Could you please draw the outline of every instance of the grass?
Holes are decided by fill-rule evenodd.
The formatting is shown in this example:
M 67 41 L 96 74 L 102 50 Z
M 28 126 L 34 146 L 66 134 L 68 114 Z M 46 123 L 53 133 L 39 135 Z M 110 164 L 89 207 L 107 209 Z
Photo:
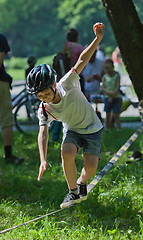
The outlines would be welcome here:
M 136 240 L 143 239 L 143 174 L 142 176 L 143 161 L 136 162 L 127 165 L 126 163 L 128 156 L 138 149 L 143 153 L 143 139 L 141 134 L 137 139 L 96 186 L 89 195 L 87 200 L 73 207 L 31 223 L 0 235 L 0 239 L 5 240 L 54 240 L 72 240 L 70 239 L 87 240 L 97 239 L 100 240 Z M 60 144 L 49 145 L 48 158 L 48 167 L 39 183 L 37 180 L 39 165 L 39 155 L 37 143 L 37 132 L 33 132 L 30 136 L 21 134 L 15 130 L 14 135 L 14 154 L 18 156 L 25 156 L 25 161 L 22 166 L 15 166 L 5 163 L 2 158 L 3 152 L 2 142 L 0 140 L 0 154 L 1 158 L 0 165 L 0 197 L 0 230 L 6 229 L 59 209 L 60 204 L 67 191 L 67 186 L 62 170 L 60 154 Z M 120 133 L 116 133 L 115 128 L 108 134 L 103 131 L 102 154 L 102 158 L 99 163 L 97 172 L 98 174 L 112 157 L 134 132 L 132 129 L 122 129 Z M 83 163 L 82 151 L 76 158 L 78 176 L 79 176 Z
M 141 122 L 141 118 L 137 116 L 131 116 L 127 117 L 120 117 L 121 124 L 123 122 L 127 122 L 131 123 L 132 121 L 132 123 L 137 122 Z M 105 120 L 105 118 L 102 118 L 103 123 Z
M 8 74 L 9 74 L 13 77 L 13 81 L 18 80 L 24 80 L 25 78 L 25 70 L 23 69 L 7 69 Z
M 140 122 L 141 120 L 141 118 L 140 117 L 136 117 L 132 116 L 134 117 L 120 117 L 120 121 L 123 122 Z
M 28 68 L 27 59 L 25 58 L 11 57 L 11 59 L 7 59 L 5 60 L 5 64 L 7 68 L 7 72 L 13 77 L 13 81 L 16 80 L 21 80 L 25 79 L 25 69 Z M 41 63 L 46 63 L 52 65 L 53 60 L 54 56 L 55 55 L 51 55 L 51 56 L 42 57 L 38 59 L 37 60 L 36 65 L 43 64 Z

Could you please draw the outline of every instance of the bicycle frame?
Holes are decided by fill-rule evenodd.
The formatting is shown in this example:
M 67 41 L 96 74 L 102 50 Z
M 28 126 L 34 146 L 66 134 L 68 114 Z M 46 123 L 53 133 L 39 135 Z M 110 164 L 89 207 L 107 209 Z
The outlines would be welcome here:
M 26 129 L 29 129 L 28 126 L 29 125 L 31 129 L 34 125 L 38 126 L 37 109 L 38 111 L 39 103 L 39 99 L 34 95 L 30 95 L 27 91 L 26 86 L 24 86 L 24 89 L 19 92 L 16 96 L 12 97 L 12 102 L 15 124 L 18 130 L 23 133 L 29 130 Z M 24 85 L 23 83 L 22 85 Z
M 21 91 L 20 91 L 17 95 L 12 98 L 12 105 L 14 110 L 20 103 L 26 101 L 24 100 L 28 100 L 30 102 L 32 101 L 30 100 L 36 97 L 34 95 L 30 95 L 27 91 L 26 87 Z
M 25 100 L 26 97 L 27 99 L 28 95 L 26 88 L 25 88 L 15 96 L 12 98 L 12 101 L 13 109 L 17 106 L 19 106 L 17 105 L 21 103 L 21 102 Z

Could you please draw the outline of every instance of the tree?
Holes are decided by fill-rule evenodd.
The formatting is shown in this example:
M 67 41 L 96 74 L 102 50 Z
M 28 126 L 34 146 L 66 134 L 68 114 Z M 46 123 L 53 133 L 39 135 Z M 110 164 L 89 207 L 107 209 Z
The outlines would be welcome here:
M 49 1 L 51 0 L 31 0 L 27 1 L 23 0 L 4 0 L 0 2 L 0 32 L 6 35 L 11 47 L 14 56 L 21 56 L 25 57 L 30 54 L 34 54 L 38 57 L 42 56 L 46 56 L 55 52 L 59 50 L 62 45 L 64 40 L 64 36 L 61 23 L 57 19 L 57 14 L 58 0 Z M 58 39 L 55 37 L 59 31 L 60 28 L 60 36 Z
M 139 100 L 143 99 L 143 25 L 141 22 L 132 0 L 102 0 L 102 2 L 113 31 L 118 45 L 120 49 L 123 60 L 130 77 Z

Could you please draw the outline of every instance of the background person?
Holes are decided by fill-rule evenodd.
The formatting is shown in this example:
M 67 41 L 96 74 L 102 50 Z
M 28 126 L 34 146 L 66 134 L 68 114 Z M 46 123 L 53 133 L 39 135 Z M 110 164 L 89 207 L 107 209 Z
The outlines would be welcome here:
M 100 59 L 96 58 L 97 49 L 95 51 L 84 69 L 83 72 L 82 71 L 85 81 L 85 94 L 87 98 L 90 102 L 93 102 L 95 98 L 96 100 L 97 95 L 99 95 L 101 89 L 100 87 L 100 83 L 102 79 L 101 77 L 102 73 L 103 65 L 103 61 Z
M 96 58 L 101 60 L 103 63 L 105 59 L 106 58 L 105 53 L 103 48 L 99 45 L 97 49 L 96 56 Z
M 85 83 L 84 82 L 85 95 L 90 103 L 95 103 L 96 106 L 95 109 L 96 112 L 101 121 L 102 121 L 102 117 L 100 112 L 98 109 L 98 103 L 103 101 L 102 98 L 104 96 L 100 95 L 101 89 L 100 85 L 101 81 L 101 78 L 103 66 L 103 59 L 99 58 L 97 58 L 97 48 L 94 53 L 90 59 L 86 66 L 82 72 L 82 73 L 84 77 Z
M 120 87 L 120 76 L 118 72 L 114 71 L 114 65 L 112 59 L 108 59 L 104 61 L 104 68 L 105 74 L 102 79 L 102 89 L 104 93 L 105 98 L 104 99 L 104 110 L 106 113 L 106 118 L 105 122 L 106 130 L 109 130 L 111 125 L 111 120 L 112 114 L 113 112 L 113 117 L 115 121 L 117 129 L 118 130 L 120 130 L 120 117 L 119 117 L 121 110 L 121 106 Z
M 4 60 L 5 56 L 10 50 L 7 40 L 3 34 L 0 34 L 0 121 L 2 137 L 3 142 L 4 146 L 5 160 L 7 163 L 13 163 L 18 164 L 23 162 L 24 160 L 24 158 L 19 158 L 13 155 L 12 154 L 12 125 L 14 124 L 14 120 L 12 112 L 12 106 L 10 90 L 11 86 L 12 80 L 11 76 L 6 73 L 4 66 Z
M 78 43 L 79 39 L 79 34 L 77 30 L 73 28 L 72 28 L 68 30 L 67 35 L 67 41 L 64 47 L 63 52 L 63 53 L 67 53 L 68 56 L 71 62 L 71 67 L 74 66 L 78 59 L 81 53 L 84 49 L 84 47 L 80 44 Z M 85 93 L 84 86 L 84 78 L 81 72 L 80 76 L 80 80 L 81 90 L 84 94 Z
M 114 66 L 115 71 L 117 71 L 120 75 L 124 74 L 123 65 L 123 63 L 119 47 L 116 47 L 112 54 L 112 58 Z
M 27 57 L 27 62 L 29 66 L 25 71 L 25 76 L 27 79 L 27 76 L 29 73 L 34 67 L 37 61 L 37 58 L 33 55 L 31 55 Z

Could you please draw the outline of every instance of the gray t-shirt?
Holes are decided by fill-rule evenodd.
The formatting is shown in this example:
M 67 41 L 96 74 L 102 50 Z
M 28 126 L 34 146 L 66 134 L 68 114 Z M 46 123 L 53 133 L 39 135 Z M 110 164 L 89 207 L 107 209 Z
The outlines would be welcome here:
M 83 134 L 88 134 L 93 133 L 99 131 L 103 127 L 101 122 L 97 116 L 93 108 L 81 91 L 79 79 L 79 77 L 75 70 L 72 68 L 57 84 L 57 89 L 59 93 L 61 98 L 60 102 L 56 104 L 50 103 L 44 103 L 44 107 L 48 115 L 48 121 L 43 114 L 42 103 L 40 104 L 38 112 L 39 124 L 40 126 L 43 125 L 49 124 L 52 120 L 57 120 L 63 122 L 63 124 L 64 128 Z

